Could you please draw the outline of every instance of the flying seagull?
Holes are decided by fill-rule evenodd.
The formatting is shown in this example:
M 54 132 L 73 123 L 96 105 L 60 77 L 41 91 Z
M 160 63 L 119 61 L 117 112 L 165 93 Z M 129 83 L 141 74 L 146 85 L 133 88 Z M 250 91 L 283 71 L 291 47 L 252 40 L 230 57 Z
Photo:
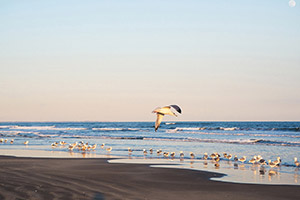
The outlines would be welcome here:
M 164 115 L 169 115 L 174 116 L 178 117 L 177 116 L 171 109 L 172 108 L 174 108 L 177 112 L 181 114 L 182 111 L 181 110 L 179 106 L 175 105 L 168 105 L 170 106 L 165 106 L 161 108 L 159 107 L 155 109 L 152 113 L 156 113 L 157 115 L 156 121 L 155 124 L 155 132 L 156 132 L 161 122 Z

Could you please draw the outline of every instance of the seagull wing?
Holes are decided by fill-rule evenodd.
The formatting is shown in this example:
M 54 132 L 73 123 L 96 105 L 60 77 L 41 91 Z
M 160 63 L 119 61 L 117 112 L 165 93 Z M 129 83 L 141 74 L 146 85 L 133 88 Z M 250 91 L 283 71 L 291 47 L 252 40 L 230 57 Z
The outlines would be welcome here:
M 181 114 L 182 112 L 180 107 L 176 105 L 169 105 L 172 107 L 179 113 Z
M 156 132 L 163 118 L 164 114 L 160 113 L 157 113 L 157 118 L 155 124 L 155 132 Z

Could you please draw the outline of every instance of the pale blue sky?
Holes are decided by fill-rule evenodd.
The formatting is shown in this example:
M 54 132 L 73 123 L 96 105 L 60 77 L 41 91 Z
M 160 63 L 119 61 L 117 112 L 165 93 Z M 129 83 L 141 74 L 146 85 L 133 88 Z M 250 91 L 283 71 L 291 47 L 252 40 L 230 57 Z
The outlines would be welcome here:
M 156 107 L 175 103 L 182 107 L 184 113 L 177 120 L 300 120 L 300 2 L 293 8 L 289 7 L 288 0 L 206 0 L 184 1 L 174 0 L 98 1 L 42 1 L 0 0 L 0 120 L 5 121 L 62 121 L 83 120 L 106 121 L 137 121 L 152 120 L 156 117 L 150 112 Z M 168 116 L 165 120 L 174 120 Z

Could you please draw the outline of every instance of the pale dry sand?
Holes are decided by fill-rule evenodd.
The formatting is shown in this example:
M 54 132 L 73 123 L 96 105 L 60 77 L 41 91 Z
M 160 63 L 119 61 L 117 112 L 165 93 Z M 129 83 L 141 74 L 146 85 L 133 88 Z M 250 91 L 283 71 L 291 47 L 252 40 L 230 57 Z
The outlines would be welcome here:
M 135 164 L 109 164 L 106 159 L 94 158 L 96 159 L 62 158 L 21 158 L 0 156 L 0 199 L 104 199 L 184 199 L 188 200 L 199 199 L 211 200 L 218 199 L 235 199 L 239 200 L 244 199 L 263 199 L 265 200 L 300 199 L 300 186 L 258 185 L 217 182 L 208 180 L 211 177 L 221 176 L 221 174 L 197 171 L 177 169 L 155 168 L 151 168 L 147 165 Z

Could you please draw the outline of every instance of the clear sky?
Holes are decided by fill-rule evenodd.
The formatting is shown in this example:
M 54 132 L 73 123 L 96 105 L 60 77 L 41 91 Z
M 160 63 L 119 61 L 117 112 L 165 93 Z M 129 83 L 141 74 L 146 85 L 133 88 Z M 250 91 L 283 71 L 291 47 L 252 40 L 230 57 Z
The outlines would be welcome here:
M 154 120 L 156 116 L 150 112 L 158 106 L 177 104 L 182 107 L 183 113 L 177 120 L 300 120 L 300 1 L 296 0 L 296 7 L 290 7 L 287 0 L 127 0 L 96 0 L 92 1 L 60 0 L 43 1 L 37 0 L 0 0 L 0 121 L 80 121 L 84 120 L 99 121 L 143 121 Z M 174 117 L 166 117 L 166 120 L 174 120 Z

